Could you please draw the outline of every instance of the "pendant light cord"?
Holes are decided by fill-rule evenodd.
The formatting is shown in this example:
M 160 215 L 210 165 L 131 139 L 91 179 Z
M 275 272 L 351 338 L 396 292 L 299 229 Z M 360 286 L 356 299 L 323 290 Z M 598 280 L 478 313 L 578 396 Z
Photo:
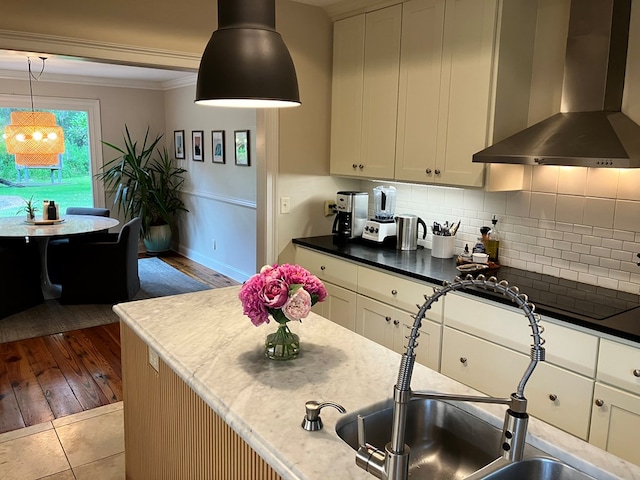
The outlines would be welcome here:
M 32 74 L 30 57 L 27 57 L 28 63 L 29 83 L 30 93 L 31 109 L 34 113 L 34 106 L 32 86 L 32 79 L 39 80 L 44 71 L 46 57 L 39 57 L 42 61 L 42 67 L 40 72 L 37 77 L 37 78 Z

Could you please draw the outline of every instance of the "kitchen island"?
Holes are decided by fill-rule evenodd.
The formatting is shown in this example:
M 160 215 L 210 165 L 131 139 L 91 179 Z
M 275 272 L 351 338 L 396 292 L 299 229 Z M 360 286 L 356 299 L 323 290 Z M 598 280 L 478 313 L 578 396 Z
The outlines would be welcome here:
M 322 409 L 324 430 L 309 433 L 301 428 L 305 402 L 310 400 L 335 401 L 351 412 L 391 397 L 400 361 L 400 355 L 313 313 L 301 323 L 291 326 L 301 337 L 301 355 L 293 361 L 279 362 L 266 359 L 263 355 L 264 338 L 276 328 L 274 323 L 256 328 L 243 313 L 238 297 L 239 286 L 120 304 L 113 309 L 121 317 L 127 478 L 203 478 L 368 479 L 375 478 L 355 466 L 355 453 L 334 431 L 341 414 L 330 408 Z M 620 478 L 640 480 L 640 468 L 624 461 L 538 420 L 530 418 L 528 443 L 598 479 Z M 469 394 L 478 393 L 422 365 L 415 365 L 412 389 Z M 505 408 L 460 403 L 462 407 L 501 429 Z M 234 451 L 238 442 L 246 445 L 241 454 L 218 458 L 208 448 Z M 221 424 L 233 432 L 220 436 L 207 427 L 210 422 L 217 431 Z M 213 470 L 225 466 L 236 475 L 221 474 Z M 522 335 L 528 335 L 528 328 L 523 319 Z

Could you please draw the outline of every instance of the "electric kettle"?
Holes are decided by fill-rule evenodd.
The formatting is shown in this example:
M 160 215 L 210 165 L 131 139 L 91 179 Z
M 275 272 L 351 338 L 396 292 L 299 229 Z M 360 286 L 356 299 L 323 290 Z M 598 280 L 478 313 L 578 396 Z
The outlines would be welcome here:
M 410 214 L 400 214 L 395 217 L 396 225 L 396 233 L 397 237 L 396 246 L 397 250 L 417 250 L 418 225 L 422 225 L 423 229 L 422 239 L 426 239 L 427 230 L 425 222 L 418 216 Z

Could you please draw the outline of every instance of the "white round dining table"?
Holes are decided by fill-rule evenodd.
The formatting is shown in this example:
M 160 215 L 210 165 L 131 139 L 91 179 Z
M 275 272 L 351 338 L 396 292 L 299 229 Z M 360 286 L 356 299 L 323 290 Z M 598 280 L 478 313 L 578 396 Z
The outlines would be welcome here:
M 0 237 L 23 238 L 34 239 L 38 245 L 41 264 L 41 282 L 43 294 L 45 299 L 59 298 L 62 289 L 50 281 L 47 264 L 47 253 L 49 240 L 54 237 L 64 237 L 110 229 L 116 226 L 120 223 L 118 219 L 107 217 L 87 215 L 69 215 L 60 217 L 60 222 L 52 224 L 38 224 L 28 223 L 24 217 L 6 217 L 0 218 Z M 43 219 L 36 218 L 37 223 Z

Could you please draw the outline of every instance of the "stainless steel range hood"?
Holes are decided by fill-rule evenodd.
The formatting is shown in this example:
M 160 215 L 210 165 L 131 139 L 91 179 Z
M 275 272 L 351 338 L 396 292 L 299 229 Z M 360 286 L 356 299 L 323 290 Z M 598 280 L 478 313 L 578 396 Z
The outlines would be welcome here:
M 573 0 L 571 5 L 562 96 L 562 112 L 552 116 L 473 155 L 473 162 L 542 165 L 559 165 L 593 167 L 619 167 L 640 168 L 640 126 L 621 112 L 630 22 L 631 0 Z

